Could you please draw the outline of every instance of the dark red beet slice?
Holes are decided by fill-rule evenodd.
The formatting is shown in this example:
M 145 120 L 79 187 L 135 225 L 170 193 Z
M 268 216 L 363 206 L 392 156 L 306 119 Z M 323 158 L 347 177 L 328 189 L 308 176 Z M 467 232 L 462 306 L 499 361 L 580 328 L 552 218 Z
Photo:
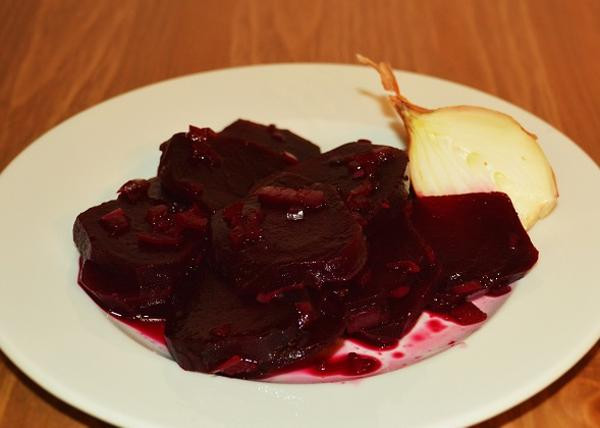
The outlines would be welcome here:
M 151 185 L 156 193 L 161 194 L 160 186 L 157 187 L 157 180 L 152 180 L 154 181 L 143 179 L 134 179 L 128 181 L 121 186 L 117 192 L 121 197 L 130 202 L 134 203 L 141 199 L 145 198 L 148 196 Z
M 398 208 L 402 206 L 407 197 L 408 178 L 404 175 L 408 159 L 405 152 L 388 146 L 373 145 L 368 140 L 360 140 L 357 142 L 345 144 L 318 157 L 306 160 L 290 168 L 289 171 L 306 177 L 314 181 L 329 184 L 335 187 L 348 207 L 362 224 L 369 227 L 370 223 L 380 221 L 394 216 Z
M 319 190 L 305 188 L 297 189 L 288 187 L 270 186 L 259 187 L 255 193 L 261 203 L 274 206 L 282 206 L 287 208 L 292 207 L 297 207 L 300 209 L 321 208 L 325 203 L 325 196 L 323 191 Z
M 164 319 L 168 302 L 172 293 L 172 287 L 168 285 L 149 287 L 136 287 L 135 282 L 122 275 L 101 268 L 90 260 L 85 261 L 81 260 L 78 281 L 81 286 L 96 303 L 105 310 L 117 316 L 132 319 Z
M 205 272 L 201 281 L 187 283 L 177 289 L 174 295 L 172 311 L 167 318 L 165 333 L 168 348 L 179 365 L 184 369 L 241 378 L 257 378 L 268 374 L 272 371 L 309 358 L 336 341 L 343 331 L 342 317 L 332 315 L 312 303 L 306 292 L 298 291 L 282 300 L 277 300 L 264 304 L 242 298 L 232 288 L 214 273 Z
M 433 294 L 438 276 L 438 270 L 433 259 L 433 252 L 416 231 L 409 217 L 408 210 L 404 210 L 395 217 L 379 225 L 369 236 L 368 244 L 369 258 L 361 274 L 347 285 L 347 292 L 342 286 L 337 293 L 342 292 L 347 311 L 347 334 L 380 347 L 385 347 L 391 345 L 411 329 Z
M 280 129 L 273 125 L 267 126 L 241 119 L 239 119 L 234 122 L 222 130 L 220 134 L 222 136 L 249 141 L 255 143 L 275 152 L 279 153 L 287 158 L 290 164 L 294 164 L 302 160 L 320 155 L 320 147 L 286 129 Z
M 442 274 L 438 290 L 429 306 L 432 310 L 446 312 L 474 297 L 485 294 L 488 290 L 499 289 L 521 278 L 537 261 L 538 253 L 520 222 L 509 198 L 504 193 L 474 193 L 470 194 L 416 198 L 414 204 L 412 218 L 416 227 L 424 238 L 432 247 L 442 270 Z
M 83 265 L 80 282 L 85 289 L 106 310 L 125 317 L 160 317 L 160 311 L 174 286 L 185 274 L 187 270 L 195 268 L 200 262 L 207 247 L 207 217 L 196 207 L 187 208 L 169 202 L 162 196 L 158 180 L 131 180 L 120 189 L 118 198 L 87 210 L 77 217 L 73 231 L 74 241 L 81 255 Z
M 191 127 L 189 132 L 176 134 L 160 147 L 162 152 L 158 173 L 163 188 L 174 198 L 197 203 L 211 211 L 219 209 L 245 196 L 252 185 L 258 180 L 277 171 L 284 169 L 289 164 L 284 157 L 259 145 L 244 140 L 219 136 L 206 127 L 202 129 Z
M 350 280 L 362 267 L 366 259 L 366 244 L 362 229 L 331 186 L 312 182 L 302 177 L 287 173 L 281 173 L 243 200 L 216 213 L 212 219 L 213 247 L 218 266 L 241 292 L 256 295 L 262 300 L 291 288 L 318 286 L 326 282 Z M 315 209 L 315 202 L 324 199 L 324 205 Z M 273 188 L 279 189 L 273 193 Z

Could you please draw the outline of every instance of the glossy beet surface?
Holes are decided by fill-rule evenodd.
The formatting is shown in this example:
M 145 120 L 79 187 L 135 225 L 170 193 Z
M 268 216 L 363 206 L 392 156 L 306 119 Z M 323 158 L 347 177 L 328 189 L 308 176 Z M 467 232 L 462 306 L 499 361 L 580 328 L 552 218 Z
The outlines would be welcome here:
M 405 152 L 391 147 L 375 145 L 366 140 L 346 144 L 325 153 L 320 157 L 308 159 L 290 168 L 289 170 L 317 182 L 329 184 L 337 189 L 342 199 L 361 224 L 368 227 L 374 222 L 382 221 L 393 216 L 395 211 L 403 204 L 407 197 L 408 179 L 405 174 L 408 159 Z
M 533 266 L 538 256 L 506 194 L 490 193 L 414 198 L 407 193 L 406 154 L 400 150 L 360 140 L 319 155 L 317 146 L 288 131 L 239 120 L 217 134 L 207 128 L 192 127 L 163 144 L 158 179 L 129 181 L 120 188 L 118 198 L 87 210 L 77 217 L 72 234 L 81 256 L 80 284 L 101 307 L 114 314 L 131 319 L 166 319 L 165 336 L 169 351 L 184 369 L 244 378 L 259 378 L 303 364 L 319 376 L 375 374 L 380 367 L 378 361 L 356 353 L 332 357 L 331 351 L 345 338 L 379 349 L 390 348 L 411 329 L 425 308 L 462 325 L 479 323 L 488 316 L 470 301 L 484 294 L 501 295 Z
M 158 173 L 162 186 L 173 198 L 197 203 L 211 211 L 217 210 L 245 196 L 252 185 L 261 178 L 283 169 L 289 164 L 285 157 L 259 145 L 245 140 L 219 136 L 206 127 L 202 129 L 191 127 L 189 132 L 176 134 L 160 147 L 162 152 Z
M 244 378 L 256 378 L 295 362 L 303 361 L 335 342 L 343 330 L 342 317 L 328 315 L 322 306 L 315 305 L 306 292 L 296 291 L 267 303 L 259 303 L 254 300 L 241 297 L 230 285 L 210 271 L 206 271 L 200 280 L 182 285 L 175 293 L 173 312 L 167 319 L 165 335 L 168 348 L 176 360 L 184 369 Z
M 333 187 L 325 184 L 314 183 L 303 177 L 287 173 L 282 173 L 273 177 L 261 187 L 244 199 L 216 213 L 212 220 L 213 246 L 218 266 L 226 276 L 232 280 L 238 290 L 243 293 L 256 295 L 259 300 L 264 301 L 291 288 L 318 287 L 327 282 L 350 280 L 363 266 L 367 256 L 365 239 L 361 227 L 344 204 Z
M 172 294 L 174 281 L 165 282 L 157 286 L 149 286 L 135 287 L 133 281 L 126 279 L 127 277 L 102 268 L 90 260 L 80 260 L 80 267 L 78 281 L 80 285 L 101 308 L 121 319 L 142 320 L 142 319 L 161 320 L 165 318 L 168 306 L 168 302 Z
M 262 146 L 286 157 L 291 165 L 299 161 L 320 155 L 320 148 L 314 144 L 288 130 L 278 128 L 274 125 L 264 125 L 241 119 L 239 119 L 226 127 L 220 133 L 221 136 L 225 137 L 245 140 Z
M 416 198 L 414 204 L 412 218 L 417 229 L 433 249 L 442 272 L 438 289 L 429 306 L 433 311 L 448 311 L 468 299 L 485 294 L 490 290 L 499 289 L 521 278 L 537 261 L 538 253 L 520 222 L 509 198 L 504 193 L 476 193 L 472 194 Z
M 200 264 L 207 246 L 207 218 L 199 209 L 174 204 L 163 198 L 157 181 L 133 180 L 123 186 L 117 199 L 89 209 L 78 216 L 73 227 L 74 241 L 80 253 L 83 265 L 80 282 L 105 310 L 127 317 L 160 317 L 162 308 L 177 281 Z
M 363 271 L 347 287 L 342 287 L 337 291 L 342 293 L 346 308 L 347 333 L 378 347 L 389 347 L 410 330 L 429 301 L 436 287 L 439 273 L 433 252 L 429 246 L 414 229 L 406 208 L 396 216 L 379 225 L 369 236 L 368 245 L 369 258 Z

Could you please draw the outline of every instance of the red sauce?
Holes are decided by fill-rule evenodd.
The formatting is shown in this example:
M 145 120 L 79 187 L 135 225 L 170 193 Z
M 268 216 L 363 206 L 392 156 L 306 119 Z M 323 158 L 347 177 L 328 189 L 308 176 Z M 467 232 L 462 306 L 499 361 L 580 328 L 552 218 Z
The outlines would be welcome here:
M 447 328 L 448 327 L 444 324 L 438 319 L 431 319 L 426 322 L 426 324 L 427 328 L 433 333 L 441 332 Z
M 417 333 L 410 336 L 410 338 L 415 342 L 421 342 L 427 339 L 428 337 L 429 336 L 419 333 Z
M 164 336 L 165 322 L 160 320 L 133 320 L 114 317 L 119 321 L 131 327 L 144 336 L 153 340 L 161 344 L 166 346 L 166 342 Z
M 376 345 L 366 341 L 358 339 L 358 338 L 353 337 L 345 339 L 348 340 L 363 348 L 375 351 L 387 351 L 396 348 L 399 342 L 398 340 L 392 341 L 381 346 Z
M 337 356 L 318 362 L 312 367 L 308 368 L 309 373 L 322 377 L 326 377 L 339 375 L 350 376 L 360 376 L 373 373 L 380 369 L 382 365 L 379 360 L 371 356 L 359 354 L 354 352 L 348 354 Z
M 512 291 L 511 285 L 507 285 L 499 288 L 493 288 L 488 291 L 487 295 L 491 296 L 492 297 L 498 297 L 506 294 Z
M 460 325 L 464 326 L 476 324 L 485 321 L 487 318 L 487 314 L 482 311 L 475 305 L 471 302 L 467 302 L 458 306 L 453 309 L 448 313 L 438 314 L 442 318 Z

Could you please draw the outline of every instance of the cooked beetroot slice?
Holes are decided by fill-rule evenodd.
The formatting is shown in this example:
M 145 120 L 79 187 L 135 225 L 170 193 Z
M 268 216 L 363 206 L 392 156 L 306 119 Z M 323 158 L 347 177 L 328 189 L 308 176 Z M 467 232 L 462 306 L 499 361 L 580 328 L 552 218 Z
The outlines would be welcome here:
M 442 270 L 442 275 L 438 289 L 429 307 L 437 311 L 446 312 L 463 303 L 469 298 L 484 294 L 488 290 L 501 288 L 521 278 L 537 261 L 538 253 L 520 222 L 509 198 L 505 194 L 496 192 L 416 198 L 414 204 L 412 218 L 416 227 L 424 238 L 432 247 Z
M 106 270 L 89 260 L 85 261 L 81 260 L 78 281 L 81 286 L 100 307 L 109 312 L 120 317 L 140 319 L 165 319 L 167 304 L 173 291 L 171 285 L 163 284 L 152 287 L 138 287 L 136 283 L 125 276 Z M 149 277 L 160 274 L 159 272 L 146 272 Z
M 126 317 L 156 316 L 159 311 L 152 307 L 162 307 L 173 286 L 183 277 L 188 270 L 196 268 L 205 253 L 207 245 L 206 231 L 177 223 L 176 217 L 183 207 L 172 203 L 163 197 L 155 179 L 144 186 L 144 195 L 136 187 L 133 198 L 121 190 L 119 198 L 86 210 L 77 217 L 73 228 L 74 241 L 81 255 L 84 271 L 81 281 L 84 287 L 104 309 Z M 120 223 L 123 218 L 127 219 L 127 227 L 114 232 L 114 222 Z M 87 272 L 85 267 L 94 265 Z
M 257 195 L 260 202 L 276 206 L 310 208 L 319 208 L 325 204 L 325 196 L 323 191 L 305 188 L 297 189 L 287 187 L 271 186 L 265 186 L 256 190 L 255 194 Z
M 162 153 L 158 173 L 163 188 L 174 198 L 199 204 L 210 211 L 219 209 L 245 196 L 252 185 L 258 180 L 284 168 L 288 165 L 284 157 L 259 145 L 244 140 L 220 136 L 206 128 L 192 128 L 191 132 L 176 134 L 168 141 L 161 146 Z
M 191 140 L 192 152 L 192 161 L 197 162 L 202 162 L 214 167 L 215 166 L 220 166 L 222 159 L 220 156 L 207 142 L 214 139 L 216 137 L 216 133 L 209 128 L 200 128 L 190 125 L 186 137 Z
M 318 146 L 286 129 L 280 129 L 273 125 L 267 126 L 241 119 L 238 119 L 221 131 L 220 135 L 223 136 L 249 141 L 281 154 L 287 158 L 290 164 L 294 164 L 302 160 L 320 155 L 320 150 Z
M 172 227 L 172 225 L 170 221 L 171 217 L 169 214 L 169 206 L 165 204 L 157 204 L 159 205 L 154 205 L 148 208 L 146 215 L 147 222 L 153 226 L 153 228 L 160 230 L 166 229 Z
M 217 263 L 222 272 L 232 280 L 238 290 L 250 294 L 268 293 L 295 285 L 317 287 L 326 282 L 349 280 L 364 266 L 366 258 L 366 244 L 362 229 L 331 186 L 313 183 L 305 178 L 287 173 L 280 173 L 264 185 L 301 190 L 319 191 L 323 193 L 325 202 L 321 208 L 303 209 L 301 220 L 290 220 L 287 207 L 260 202 L 256 194 L 252 194 L 241 201 L 216 213 L 212 219 L 213 247 Z
M 181 235 L 179 233 L 167 234 L 162 233 L 158 232 L 138 232 L 137 235 L 138 240 L 138 244 L 148 246 L 149 248 L 162 249 L 176 248 L 181 244 L 183 240 Z
M 134 179 L 128 181 L 121 186 L 117 192 L 120 197 L 125 199 L 132 203 L 134 203 L 140 199 L 145 198 L 147 195 L 148 190 L 151 184 L 151 181 L 144 179 Z
M 103 227 L 113 235 L 117 235 L 125 232 L 129 229 L 130 223 L 128 218 L 122 208 L 116 208 L 116 209 L 102 216 L 99 221 Z
M 198 207 L 194 205 L 193 207 L 187 210 L 181 212 L 175 213 L 174 217 L 175 223 L 179 225 L 183 229 L 191 230 L 203 232 L 207 229 L 208 221 L 207 217 Z
M 363 225 L 370 229 L 373 222 L 383 221 L 394 216 L 396 211 L 403 205 L 407 197 L 407 178 L 405 172 L 408 159 L 405 152 L 388 146 L 373 145 L 368 140 L 360 140 L 357 142 L 345 144 L 318 157 L 305 160 L 297 165 L 290 167 L 289 171 L 306 177 L 314 181 L 332 185 L 337 189 L 345 203 Z
M 422 312 L 432 295 L 437 281 L 438 272 L 431 249 L 415 230 L 409 217 L 408 210 L 404 210 L 395 217 L 381 224 L 370 234 L 368 242 L 369 259 L 363 271 L 352 281 L 337 292 L 347 288 L 342 297 L 347 310 L 347 334 L 353 336 L 377 346 L 385 347 L 395 342 L 410 330 Z
M 240 297 L 231 286 L 212 272 L 205 272 L 201 281 L 187 283 L 177 289 L 174 295 L 172 309 L 166 323 L 165 335 L 168 349 L 183 369 L 243 378 L 255 378 L 264 376 L 275 370 L 308 358 L 335 342 L 343 331 L 343 319 L 313 305 L 307 293 L 299 292 L 283 300 L 275 300 L 265 305 Z

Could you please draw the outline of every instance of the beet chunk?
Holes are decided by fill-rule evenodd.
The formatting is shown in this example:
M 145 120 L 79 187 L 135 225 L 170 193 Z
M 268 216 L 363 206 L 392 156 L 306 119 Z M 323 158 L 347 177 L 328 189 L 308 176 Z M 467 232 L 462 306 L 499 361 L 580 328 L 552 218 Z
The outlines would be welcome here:
M 244 140 L 257 144 L 282 155 L 286 157 L 291 165 L 299 161 L 320 155 L 320 148 L 314 144 L 288 130 L 278 128 L 274 125 L 267 126 L 241 119 L 238 119 L 221 131 L 220 135 L 226 137 Z
M 381 223 L 369 236 L 368 245 L 369 257 L 365 267 L 355 280 L 336 291 L 342 294 L 346 309 L 347 331 L 349 335 L 382 347 L 391 345 L 409 331 L 417 320 L 431 297 L 436 285 L 439 272 L 434 260 L 434 253 L 414 228 L 409 217 L 409 210 L 405 209 L 393 218 Z
M 305 178 L 290 173 L 282 173 L 275 176 L 255 193 L 215 214 L 212 219 L 213 248 L 219 268 L 235 285 L 240 292 L 257 295 L 262 301 L 274 293 L 283 292 L 291 287 L 318 286 L 326 282 L 350 280 L 362 267 L 366 259 L 366 243 L 361 227 L 340 199 L 335 189 L 328 185 L 313 183 Z M 315 208 L 314 203 L 322 199 L 325 203 Z M 271 196 L 261 202 L 261 194 Z M 272 188 L 278 189 L 274 194 Z
M 78 281 L 81 286 L 86 292 L 100 307 L 116 316 L 132 319 L 164 319 L 168 302 L 172 293 L 172 286 L 164 281 L 154 286 L 136 286 L 135 280 L 130 279 L 130 275 L 124 275 L 116 273 L 99 266 L 90 260 L 81 260 Z M 150 272 L 146 275 L 150 279 L 156 278 L 156 273 Z
M 168 348 L 179 365 L 184 369 L 241 378 L 255 378 L 264 376 L 275 370 L 309 358 L 336 341 L 343 331 L 343 317 L 325 311 L 324 306 L 315 305 L 304 290 L 287 295 L 285 299 L 263 304 L 239 296 L 232 287 L 214 273 L 206 271 L 200 281 L 187 282 L 176 290 L 172 303 L 172 308 L 166 322 L 165 336 Z
M 469 299 L 503 287 L 521 278 L 537 261 L 538 253 L 520 222 L 510 200 L 506 194 L 495 192 L 415 198 L 412 216 L 416 228 L 432 247 L 442 270 L 440 282 L 429 308 L 436 311 L 447 312 Z
M 311 158 L 291 167 L 289 171 L 306 177 L 314 181 L 329 184 L 335 187 L 348 207 L 354 214 L 360 223 L 370 229 L 370 223 L 381 221 L 394 216 L 396 211 L 401 208 L 407 198 L 408 179 L 405 172 L 408 159 L 405 152 L 388 146 L 373 145 L 368 140 L 360 140 L 353 143 L 349 143 L 327 152 L 316 158 Z
M 189 132 L 176 134 L 160 147 L 162 152 L 158 173 L 163 188 L 173 197 L 185 201 L 197 203 L 210 211 L 219 209 L 245 196 L 252 185 L 258 180 L 277 171 L 284 169 L 288 164 L 284 157 L 259 145 L 243 140 L 219 136 L 206 127 L 202 129 L 191 127 Z
M 295 189 L 287 187 L 267 186 L 263 186 L 255 192 L 260 202 L 268 205 L 303 208 L 321 208 L 325 203 L 325 196 L 323 191 L 312 189 Z
M 207 219 L 205 214 L 195 206 L 188 208 L 169 202 L 161 193 L 158 180 L 131 180 L 121 188 L 117 199 L 88 209 L 77 217 L 73 230 L 74 241 L 81 255 L 82 267 L 80 282 L 87 292 L 106 310 L 122 316 L 131 318 L 148 317 L 161 317 L 161 311 L 175 284 L 190 270 L 199 265 L 207 246 Z M 186 221 L 177 221 L 182 215 Z

